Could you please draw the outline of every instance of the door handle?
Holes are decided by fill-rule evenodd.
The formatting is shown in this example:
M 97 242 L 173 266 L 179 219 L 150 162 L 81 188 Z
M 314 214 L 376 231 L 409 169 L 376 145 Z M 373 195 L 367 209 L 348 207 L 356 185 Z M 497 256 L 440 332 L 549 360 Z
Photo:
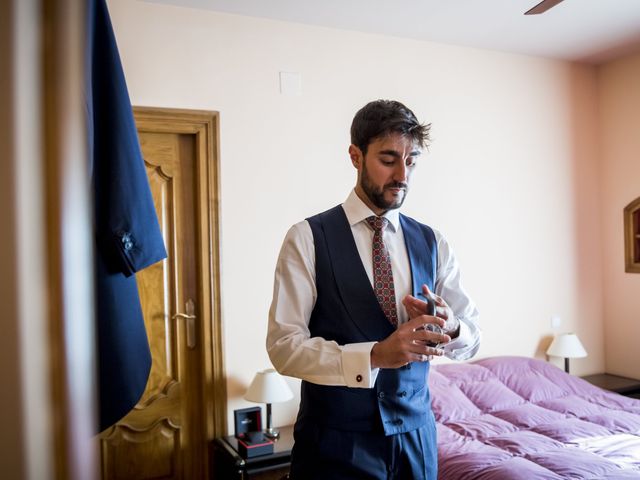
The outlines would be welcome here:
M 187 345 L 189 349 L 194 349 L 196 345 L 196 333 L 195 329 L 196 327 L 195 322 L 196 318 L 195 313 L 195 305 L 192 299 L 189 299 L 185 304 L 185 309 L 186 313 L 181 313 L 179 312 L 173 315 L 172 319 L 181 318 L 185 318 L 185 324 L 187 339 Z

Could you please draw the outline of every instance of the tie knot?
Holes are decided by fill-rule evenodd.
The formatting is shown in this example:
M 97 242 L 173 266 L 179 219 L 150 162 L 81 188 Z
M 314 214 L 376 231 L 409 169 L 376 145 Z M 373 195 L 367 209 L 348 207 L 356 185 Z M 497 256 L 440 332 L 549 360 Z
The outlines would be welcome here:
M 367 218 L 366 219 L 366 220 L 373 230 L 377 232 L 381 232 L 386 226 L 388 222 L 388 219 L 384 217 L 375 216 L 371 216 Z

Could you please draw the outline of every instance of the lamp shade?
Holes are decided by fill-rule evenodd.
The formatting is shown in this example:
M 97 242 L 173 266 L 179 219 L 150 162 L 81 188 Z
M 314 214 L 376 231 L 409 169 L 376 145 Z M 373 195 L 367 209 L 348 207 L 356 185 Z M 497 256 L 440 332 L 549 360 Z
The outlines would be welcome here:
M 284 378 L 273 369 L 267 369 L 262 371 L 257 372 L 244 397 L 246 400 L 258 403 L 274 403 L 287 401 L 293 397 L 292 393 Z
M 554 356 L 568 358 L 582 358 L 587 356 L 587 353 L 577 335 L 573 333 L 567 333 L 556 336 L 546 352 L 550 356 Z

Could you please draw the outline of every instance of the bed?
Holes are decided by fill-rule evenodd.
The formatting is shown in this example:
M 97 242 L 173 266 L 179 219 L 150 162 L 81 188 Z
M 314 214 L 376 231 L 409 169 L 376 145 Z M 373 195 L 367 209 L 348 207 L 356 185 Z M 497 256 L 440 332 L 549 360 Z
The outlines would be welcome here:
M 438 436 L 439 480 L 491 480 L 580 479 L 607 480 L 640 479 L 640 401 L 602 390 L 543 361 L 519 357 L 495 357 L 468 363 L 436 365 L 431 369 L 430 384 L 433 410 L 437 422 Z

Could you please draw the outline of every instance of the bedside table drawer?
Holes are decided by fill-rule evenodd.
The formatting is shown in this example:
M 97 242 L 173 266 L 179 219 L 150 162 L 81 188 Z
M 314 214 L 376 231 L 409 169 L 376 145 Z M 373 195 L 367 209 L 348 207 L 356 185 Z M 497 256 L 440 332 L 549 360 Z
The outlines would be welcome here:
M 634 398 L 640 398 L 640 380 L 633 379 L 605 373 L 606 374 L 587 375 L 589 376 L 580 377 L 593 385 L 601 388 L 610 391 Z

